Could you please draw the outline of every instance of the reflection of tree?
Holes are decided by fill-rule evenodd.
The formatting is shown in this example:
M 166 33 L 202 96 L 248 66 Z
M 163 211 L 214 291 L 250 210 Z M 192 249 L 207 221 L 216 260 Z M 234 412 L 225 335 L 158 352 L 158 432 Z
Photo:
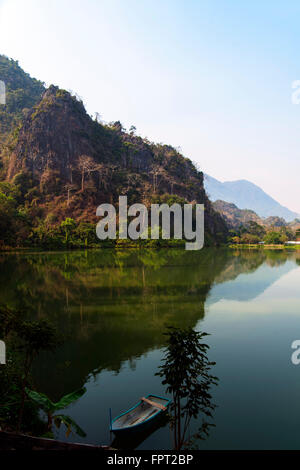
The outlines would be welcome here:
M 212 413 L 216 406 L 212 401 L 211 390 L 212 385 L 217 385 L 218 378 L 211 374 L 211 370 L 214 363 L 209 360 L 207 353 L 209 346 L 203 342 L 203 338 L 208 335 L 203 332 L 197 332 L 191 328 L 183 329 L 172 328 L 167 331 L 168 342 L 162 362 L 156 375 L 160 376 L 168 394 L 171 394 L 172 400 L 168 410 L 170 418 L 171 429 L 173 433 L 173 442 L 174 450 L 181 450 L 183 447 L 190 448 L 191 442 L 194 438 L 205 439 L 209 434 L 208 430 L 213 424 L 205 419 L 212 418 Z M 203 423 L 198 432 L 193 437 L 188 437 L 188 432 L 192 419 L 197 419 L 201 414 Z
M 291 258 L 290 254 L 285 251 L 276 251 L 258 250 L 253 253 L 253 251 L 239 250 L 234 250 L 234 258 L 229 258 L 227 263 L 220 275 L 215 278 L 215 283 L 227 282 L 236 279 L 241 273 L 253 273 L 264 263 L 271 267 L 278 267 L 286 263 Z
M 154 420 L 153 424 L 149 427 L 137 433 L 133 433 L 132 435 L 127 435 L 123 436 L 122 434 L 115 437 L 111 445 L 112 448 L 117 449 L 129 450 L 130 449 L 137 449 L 148 437 L 159 429 L 167 425 L 168 421 L 166 414 L 161 414 L 158 418 Z
M 253 257 L 253 253 L 241 250 L 238 252 L 234 252 L 235 256 L 231 259 L 230 258 L 222 271 L 219 276 L 215 277 L 215 283 L 221 283 L 236 279 L 240 274 L 245 273 L 250 273 L 254 272 L 266 261 L 267 257 L 263 250 L 258 251 Z
M 25 308 L 30 318 L 43 317 L 50 318 L 62 332 L 68 335 L 67 341 L 56 354 L 55 363 L 46 356 L 36 365 L 41 391 L 53 394 L 53 399 L 82 386 L 89 374 L 98 372 L 105 368 L 118 371 L 125 360 L 133 360 L 151 349 L 161 347 L 164 343 L 162 332 L 168 324 L 180 327 L 194 326 L 204 315 L 204 305 L 213 283 L 233 279 L 241 273 L 254 272 L 263 262 L 274 263 L 284 263 L 290 256 L 296 258 L 297 254 L 260 252 L 256 253 L 234 253 L 228 250 L 214 249 L 204 249 L 199 252 L 188 252 L 176 249 L 162 250 L 106 250 L 24 254 L 0 255 L 0 291 L 2 302 L 14 308 Z

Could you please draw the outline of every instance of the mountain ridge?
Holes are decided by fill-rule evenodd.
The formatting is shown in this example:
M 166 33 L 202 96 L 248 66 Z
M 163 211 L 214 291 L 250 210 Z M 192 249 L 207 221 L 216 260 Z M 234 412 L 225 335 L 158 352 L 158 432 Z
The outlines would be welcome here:
M 285 219 L 277 216 L 272 216 L 265 218 L 259 217 L 254 211 L 246 209 L 240 209 L 232 203 L 225 202 L 225 201 L 218 200 L 212 203 L 214 209 L 222 215 L 226 222 L 229 228 L 237 229 L 242 226 L 248 225 L 250 222 L 254 222 L 264 227 L 269 228 L 278 228 L 282 227 L 299 228 L 299 222 L 296 218 L 293 222 L 288 223 Z
M 52 85 L 42 94 L 40 101 L 34 97 L 34 105 L 24 110 L 21 102 L 11 117 L 11 132 L 5 137 L 3 147 L 0 151 L 1 170 L 0 187 L 0 195 L 3 200 L 3 210 L 7 206 L 7 214 L 13 214 L 8 218 L 2 232 L 8 234 L 3 241 L 4 245 L 17 238 L 11 228 L 17 219 L 19 225 L 26 224 L 26 228 L 18 229 L 23 238 L 33 231 L 36 237 L 60 237 L 59 228 L 66 218 L 74 219 L 77 224 L 88 223 L 95 228 L 96 216 L 96 209 L 102 202 L 118 203 L 119 195 L 128 195 L 128 204 L 142 202 L 147 206 L 153 202 L 180 203 L 204 203 L 206 208 L 205 215 L 206 241 L 212 244 L 226 241 L 228 232 L 226 224 L 221 215 L 215 211 L 206 195 L 203 183 L 203 173 L 197 170 L 191 161 L 170 145 L 154 143 L 137 135 L 133 129 L 127 132 L 119 121 L 103 125 L 88 115 L 81 100 L 64 90 Z M 6 67 L 19 71 L 15 61 L 4 61 Z M 6 113 L 0 117 L 0 138 L 6 131 L 2 125 Z M 30 95 L 31 86 L 26 78 L 26 89 L 24 93 Z M 12 88 L 17 86 L 12 79 Z M 20 69 L 20 74 L 25 73 Z
M 206 191 L 212 202 L 219 200 L 235 204 L 238 208 L 243 210 L 246 209 L 256 212 L 258 216 L 266 218 L 267 217 L 275 216 L 283 218 L 287 221 L 290 222 L 299 217 L 297 213 L 280 204 L 280 203 L 270 196 L 261 188 L 256 184 L 244 179 L 233 181 L 221 182 L 207 174 L 204 174 L 204 184 Z

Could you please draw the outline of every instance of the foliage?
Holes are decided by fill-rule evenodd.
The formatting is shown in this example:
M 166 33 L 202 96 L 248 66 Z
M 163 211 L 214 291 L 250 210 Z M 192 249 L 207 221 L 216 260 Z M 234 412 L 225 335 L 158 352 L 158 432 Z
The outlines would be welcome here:
M 282 235 L 278 232 L 272 231 L 268 233 L 267 234 L 264 238 L 265 243 L 268 244 L 280 244 L 283 242 Z
M 2 339 L 4 339 L 7 346 L 7 362 L 6 366 L 0 369 L 0 396 L 1 400 L 0 413 L 0 422 L 4 427 L 13 428 L 19 431 L 33 428 L 41 429 L 40 423 L 37 412 L 38 410 L 35 405 L 27 403 L 25 390 L 31 383 L 31 372 L 33 363 L 41 351 L 49 350 L 52 351 L 60 344 L 62 340 L 56 329 L 47 320 L 31 321 L 28 320 L 24 311 L 20 310 L 14 310 L 3 304 L 0 308 L 0 334 Z
M 1 55 L 0 56 L 0 78 L 5 82 L 6 88 L 6 105 L 0 107 L 0 124 L 2 132 L 8 132 L 11 127 L 16 124 L 22 119 L 24 110 L 30 108 L 39 101 L 44 90 L 44 84 L 36 79 L 32 78 L 21 69 L 18 62 Z
M 0 179 L 10 180 L 11 189 L 10 193 L 0 190 L 7 197 L 12 197 L 11 208 L 6 200 L 5 208 L 7 212 L 0 242 L 1 248 L 35 246 L 46 248 L 92 246 L 99 242 L 88 228 L 80 224 L 96 224 L 95 211 L 100 202 L 117 203 L 118 194 L 127 194 L 129 203 L 142 202 L 149 204 L 153 197 L 190 202 L 206 203 L 206 224 L 207 240 L 213 244 L 225 241 L 227 229 L 223 219 L 213 211 L 205 194 L 203 183 L 203 175 L 179 150 L 169 145 L 154 143 L 137 135 L 133 125 L 128 133 L 119 121 L 105 125 L 92 119 L 86 112 L 81 100 L 66 91 L 52 85 L 46 90 L 43 84 L 22 71 L 17 62 L 0 55 L 0 75 L 7 85 L 7 106 L 1 107 L 0 122 Z M 76 226 L 71 227 L 63 223 L 67 219 L 76 220 Z
M 76 227 L 76 223 L 74 219 L 70 218 L 66 218 L 60 225 L 65 234 L 65 242 L 68 243 L 69 237 L 72 232 L 75 228 Z
M 163 362 L 157 375 L 163 378 L 162 384 L 166 386 L 166 392 L 172 395 L 173 401 L 171 407 L 171 423 L 174 435 L 174 448 L 179 451 L 183 446 L 187 446 L 186 435 L 192 418 L 197 419 L 200 414 L 208 417 L 212 417 L 212 412 L 215 408 L 210 391 L 212 385 L 217 385 L 218 378 L 210 374 L 211 367 L 216 363 L 210 362 L 207 356 L 208 345 L 202 343 L 202 339 L 208 334 L 197 332 L 191 328 L 185 329 L 181 329 L 170 327 L 167 333 L 168 339 L 168 344 Z M 203 439 L 207 434 L 208 426 L 212 424 L 205 421 L 196 436 Z
M 260 239 L 265 235 L 266 231 L 265 227 L 264 227 L 256 222 L 254 221 L 250 221 L 246 226 L 247 233 L 252 235 Z
M 250 244 L 255 244 L 259 243 L 260 239 L 260 237 L 256 235 L 249 233 L 243 233 L 240 239 L 241 243 Z
M 277 227 L 266 227 L 261 225 L 254 221 L 251 221 L 246 224 L 239 227 L 239 229 L 231 229 L 229 232 L 229 243 L 238 244 L 256 244 L 264 242 L 266 245 L 283 244 L 290 240 L 295 240 L 296 235 L 289 226 L 283 226 L 281 225 Z
M 78 400 L 86 391 L 85 387 L 81 388 L 81 389 L 66 395 L 61 398 L 58 402 L 54 402 L 49 399 L 46 395 L 26 388 L 26 392 L 27 396 L 37 404 L 47 415 L 48 421 L 47 423 L 48 431 L 51 431 L 53 423 L 54 423 L 58 429 L 62 423 L 67 427 L 66 436 L 68 437 L 71 432 L 73 428 L 78 435 L 82 437 L 86 437 L 85 433 L 72 418 L 66 415 L 60 414 L 53 414 L 58 411 L 67 407 L 71 404 Z

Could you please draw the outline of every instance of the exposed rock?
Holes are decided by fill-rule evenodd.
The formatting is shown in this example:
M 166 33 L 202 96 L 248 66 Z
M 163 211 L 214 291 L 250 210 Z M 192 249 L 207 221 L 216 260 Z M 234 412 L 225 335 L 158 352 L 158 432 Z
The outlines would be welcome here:
M 83 103 L 69 93 L 54 86 L 50 86 L 43 96 L 41 101 L 28 112 L 20 129 L 8 165 L 7 177 L 11 182 L 17 175 L 26 174 L 35 182 L 31 191 L 26 195 L 29 204 L 41 207 L 45 216 L 50 212 L 59 220 L 67 216 L 89 221 L 95 220 L 96 207 L 103 202 L 117 202 L 120 194 L 128 195 L 129 203 L 142 202 L 148 205 L 154 198 L 179 197 L 182 201 L 204 203 L 206 207 L 205 218 L 207 233 L 211 241 L 222 241 L 226 240 L 227 228 L 225 222 L 219 214 L 215 213 L 205 193 L 203 182 L 203 174 L 196 169 L 190 160 L 184 157 L 171 146 L 152 143 L 134 134 L 125 132 L 119 122 L 104 126 L 93 120 L 86 112 Z

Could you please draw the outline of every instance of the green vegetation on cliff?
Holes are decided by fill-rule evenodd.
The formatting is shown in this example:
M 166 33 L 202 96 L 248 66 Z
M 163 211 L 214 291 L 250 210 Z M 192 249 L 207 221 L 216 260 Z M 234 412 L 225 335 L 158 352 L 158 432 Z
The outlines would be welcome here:
M 241 210 L 234 204 L 219 200 L 213 203 L 213 208 L 223 216 L 229 228 L 229 242 L 235 244 L 256 244 L 263 242 L 269 245 L 277 245 L 286 243 L 288 241 L 293 241 L 297 238 L 296 229 L 300 226 L 296 219 L 293 223 L 288 223 L 283 219 L 279 217 L 275 217 L 261 218 L 253 211 L 245 209 Z
M 25 73 L 19 65 L 18 62 L 8 58 L 6 56 L 0 55 L 0 79 L 5 83 L 6 91 L 6 105 L 0 106 L 0 143 L 4 136 L 11 131 L 11 129 L 19 124 L 22 120 L 28 109 L 32 108 L 40 99 L 45 90 L 43 83 L 29 76 L 29 74 Z
M 157 144 L 137 135 L 134 126 L 127 132 L 119 121 L 104 125 L 91 118 L 86 112 L 82 102 L 68 92 L 52 85 L 44 92 L 43 84 L 25 74 L 15 62 L 1 56 L 4 71 L 0 78 L 7 82 L 9 95 L 7 105 L 0 116 L 0 137 L 3 143 L 1 151 L 2 182 L 0 188 L 0 217 L 2 226 L 0 243 L 4 246 L 42 246 L 46 247 L 71 246 L 89 246 L 97 241 L 91 231 L 97 222 L 96 207 L 105 201 L 117 205 L 119 195 L 127 195 L 129 204 L 140 202 L 149 207 L 152 202 L 176 201 L 182 203 L 205 203 L 206 240 L 209 245 L 226 241 L 227 227 L 222 217 L 215 212 L 205 193 L 203 182 L 203 173 L 197 170 L 191 161 L 170 145 Z M 69 236 L 65 231 L 69 219 L 74 221 Z

